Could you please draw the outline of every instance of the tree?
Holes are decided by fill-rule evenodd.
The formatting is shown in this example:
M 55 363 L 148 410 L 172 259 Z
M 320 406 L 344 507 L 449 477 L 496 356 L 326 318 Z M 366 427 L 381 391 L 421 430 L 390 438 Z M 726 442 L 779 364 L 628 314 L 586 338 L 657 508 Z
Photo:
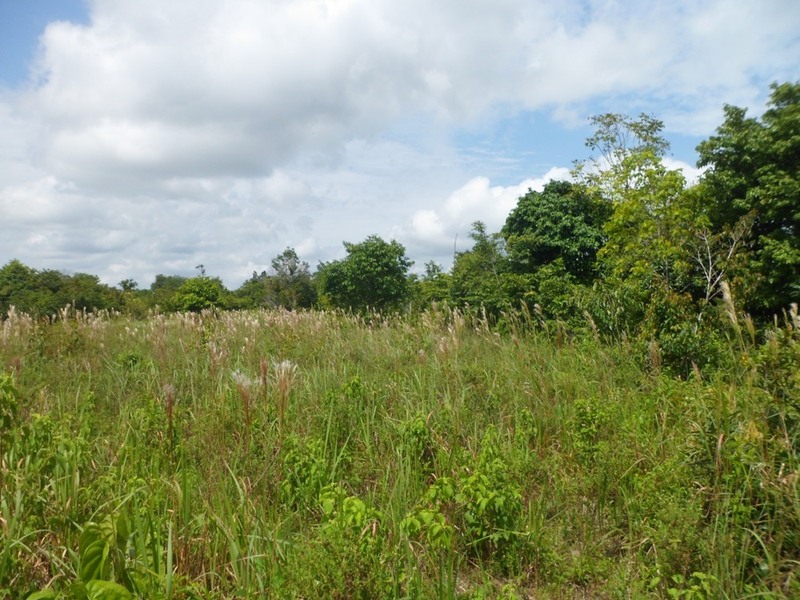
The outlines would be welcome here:
M 748 118 L 744 109 L 728 105 L 724 108 L 724 121 L 714 136 L 698 145 L 699 160 L 697 166 L 708 167 L 702 179 L 707 191 L 708 214 L 714 229 L 735 230 L 743 219 L 752 219 L 751 249 L 753 257 L 752 268 L 761 276 L 753 291 L 749 309 L 766 317 L 779 311 L 790 303 L 800 300 L 800 163 L 800 83 L 772 84 L 767 110 L 760 119 Z
M 397 309 L 409 296 L 409 284 L 407 273 L 413 262 L 406 256 L 404 247 L 396 241 L 387 242 L 373 234 L 360 243 L 356 244 L 343 242 L 348 255 L 344 259 L 321 264 L 318 270 L 319 288 L 325 302 L 336 307 L 364 310 L 371 308 L 379 310 Z
M 669 145 L 660 136 L 663 123 L 644 114 L 635 120 L 617 115 L 605 115 L 591 120 L 600 128 L 586 143 L 603 158 L 593 161 L 594 169 L 585 175 L 585 181 L 611 201 L 614 210 L 605 226 L 606 244 L 599 254 L 606 274 L 617 287 L 627 287 L 627 296 L 643 307 L 653 293 L 670 294 L 675 298 L 688 292 L 698 313 L 703 311 L 720 292 L 722 281 L 746 282 L 748 261 L 746 244 L 752 222 L 748 215 L 743 214 L 726 224 L 714 215 L 720 211 L 708 199 L 710 185 L 706 181 L 687 189 L 685 179 L 679 171 L 666 168 L 662 158 Z
M 586 161 L 576 161 L 573 174 L 591 187 L 597 188 L 607 199 L 613 202 L 619 201 L 621 193 L 637 186 L 637 181 L 646 169 L 659 162 L 669 149 L 669 142 L 662 136 L 663 122 L 650 115 L 643 113 L 636 119 L 629 116 L 615 113 L 606 113 L 590 118 L 590 122 L 595 128 L 595 133 L 586 140 L 586 145 L 595 155 Z
M 0 318 L 4 316 L 12 305 L 24 312 L 30 312 L 34 304 L 33 292 L 38 286 L 36 270 L 25 265 L 17 259 L 10 261 L 0 269 Z
M 252 307 L 282 307 L 291 310 L 299 308 L 311 308 L 316 302 L 316 289 L 307 262 L 301 261 L 293 248 L 287 247 L 284 251 L 273 259 L 271 263 L 273 274 L 269 275 L 266 270 L 259 273 L 254 271 L 252 277 L 248 280 L 236 291 L 236 295 Z
M 132 279 L 128 278 L 119 282 L 119 286 L 123 292 L 132 292 L 138 289 L 138 283 Z
M 432 260 L 425 263 L 425 274 L 420 278 L 414 278 L 413 283 L 415 305 L 419 308 L 424 308 L 429 307 L 434 303 L 446 302 L 449 297 L 449 292 L 452 278 L 450 274 L 445 272 L 441 265 Z
M 590 117 L 590 122 L 595 128 L 595 132 L 586 141 L 586 146 L 600 153 L 608 168 L 614 169 L 621 165 L 627 156 L 647 151 L 657 156 L 663 156 L 669 148 L 669 143 L 661 134 L 663 127 L 663 122 L 648 114 L 641 113 L 637 120 L 627 115 L 614 113 L 607 113 Z
M 611 217 L 605 227 L 607 241 L 599 254 L 609 276 L 637 286 L 646 294 L 660 288 L 682 291 L 688 286 L 691 269 L 686 244 L 693 222 L 693 215 L 681 201 L 686 182 L 680 171 L 668 169 L 659 161 L 642 168 L 636 179 L 637 185 L 620 193 Z
M 614 117 L 595 121 L 602 129 L 586 143 L 614 160 L 604 160 L 605 166 L 587 174 L 585 180 L 612 203 L 613 211 L 604 228 L 606 243 L 597 253 L 604 279 L 587 299 L 587 309 L 600 329 L 617 334 L 633 334 L 642 344 L 657 341 L 664 364 L 687 374 L 694 364 L 701 366 L 713 361 L 718 349 L 717 332 L 703 315 L 721 282 L 720 273 L 734 268 L 742 236 L 735 234 L 726 254 L 725 247 L 729 240 L 720 232 L 712 229 L 703 208 L 702 196 L 698 189 L 687 189 L 682 172 L 664 166 L 663 154 L 668 146 L 660 137 L 661 122 L 651 118 L 634 121 Z
M 611 205 L 596 194 L 592 194 L 585 186 L 564 181 L 550 181 L 541 192 L 530 190 L 518 200 L 517 205 L 508 216 L 501 233 L 506 242 L 509 259 L 514 270 L 523 273 L 534 273 L 538 268 L 562 258 L 566 272 L 579 280 L 587 282 L 594 278 L 596 255 L 604 241 L 603 225 L 608 219 L 611 212 Z
M 60 295 L 62 299 L 62 307 L 71 304 L 78 310 L 92 310 L 112 308 L 117 302 L 113 291 L 106 285 L 101 283 L 96 275 L 81 273 L 76 273 L 71 276 L 64 278 L 64 284 Z
M 484 223 L 476 220 L 472 225 L 470 237 L 474 242 L 472 249 L 458 253 L 453 264 L 450 289 L 450 300 L 457 305 L 469 305 L 473 307 L 484 307 L 490 314 L 497 316 L 503 310 L 509 308 L 518 302 L 530 286 L 528 278 L 511 272 L 510 265 L 505 250 L 505 241 L 500 234 L 489 234 Z
M 274 306 L 272 297 L 268 285 L 270 277 L 265 270 L 260 273 L 253 271 L 252 276 L 241 285 L 235 292 L 235 296 L 239 299 L 240 308 L 257 308 L 270 307 Z
M 173 275 L 157 274 L 153 282 L 150 287 L 151 295 L 150 301 L 155 306 L 159 306 L 167 309 L 172 306 L 174 297 L 179 288 L 187 281 L 186 277 L 178 275 Z
M 291 309 L 312 307 L 316 301 L 316 292 L 310 272 L 308 263 L 300 260 L 294 248 L 287 247 L 283 252 L 272 260 L 271 265 L 275 275 L 268 280 L 271 290 L 274 295 L 276 305 Z
M 690 270 L 686 242 L 693 217 L 690 204 L 682 201 L 686 182 L 680 171 L 667 169 L 662 159 L 670 144 L 661 135 L 664 123 L 644 113 L 636 119 L 616 114 L 604 114 L 591 119 L 597 130 L 586 142 L 587 146 L 601 156 L 590 159 L 591 169 L 585 170 L 587 163 L 579 163 L 577 171 L 587 187 L 607 200 L 610 214 L 604 224 L 605 244 L 598 252 L 606 274 L 621 284 L 632 285 L 638 289 L 641 298 L 645 298 L 656 288 L 676 289 L 687 285 Z
M 186 279 L 175 293 L 172 302 L 178 311 L 199 312 L 205 309 L 222 306 L 226 291 L 220 279 L 203 276 Z
M 26 266 L 17 260 L 12 260 L 0 270 L 0 314 L 4 314 L 10 306 L 15 306 L 18 310 L 36 315 L 49 315 L 68 305 L 72 305 L 78 309 L 92 310 L 121 307 L 121 300 L 118 294 L 106 285 L 101 283 L 97 276 L 83 273 L 79 273 L 69 276 L 57 270 L 48 270 L 38 271 Z
M 691 232 L 686 244 L 694 268 L 693 295 L 703 305 L 707 305 L 722 295 L 722 284 L 727 281 L 730 289 L 735 290 L 738 300 L 746 299 L 756 286 L 759 276 L 751 267 L 752 255 L 748 247 L 752 233 L 754 217 L 753 212 L 743 216 L 732 225 L 713 226 L 709 214 L 710 203 L 708 196 L 708 186 L 704 180 L 684 192 L 682 199 L 688 206 L 694 222 L 687 227 Z

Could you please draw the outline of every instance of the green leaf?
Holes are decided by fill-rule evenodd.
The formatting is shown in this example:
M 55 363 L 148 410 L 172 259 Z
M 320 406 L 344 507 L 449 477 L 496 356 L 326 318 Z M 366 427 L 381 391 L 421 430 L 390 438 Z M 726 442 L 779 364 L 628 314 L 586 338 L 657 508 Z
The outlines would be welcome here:
M 129 531 L 127 519 L 124 514 L 120 514 L 116 522 L 115 535 L 116 533 L 116 545 L 118 549 L 124 552 L 126 548 L 129 535 Z
M 27 600 L 49 600 L 54 599 L 57 597 L 54 591 L 47 589 L 30 594 L 27 598 Z
M 81 543 L 81 563 L 79 575 L 83 581 L 87 581 L 107 578 L 109 570 L 109 548 L 108 544 L 104 539 L 97 537 L 85 546 Z
M 99 580 L 92 580 L 87 583 L 86 587 L 88 592 L 88 596 L 90 600 L 133 600 L 132 594 L 122 586 L 114 582 Z
M 335 498 L 328 496 L 326 496 L 321 499 L 321 506 L 324 514 L 329 517 L 334 513 L 335 509 Z
M 69 587 L 69 597 L 73 600 L 89 600 L 88 592 L 85 584 L 81 581 L 74 581 Z

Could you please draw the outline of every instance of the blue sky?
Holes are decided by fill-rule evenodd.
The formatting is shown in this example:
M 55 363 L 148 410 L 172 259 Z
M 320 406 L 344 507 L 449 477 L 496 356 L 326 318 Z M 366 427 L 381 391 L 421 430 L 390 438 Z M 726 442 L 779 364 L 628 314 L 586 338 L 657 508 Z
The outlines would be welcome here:
M 60 20 L 83 23 L 88 20 L 87 5 L 80 0 L 0 0 L 0 87 L 13 87 L 25 84 L 37 50 L 39 37 L 49 22 Z
M 131 277 L 147 287 L 157 273 L 190 275 L 200 262 L 234 288 L 290 245 L 312 264 L 344 256 L 342 241 L 358 242 L 373 233 L 402 242 L 420 269 L 431 258 L 449 267 L 455 237 L 463 245 L 472 222 L 481 219 L 496 232 L 521 193 L 567 175 L 573 160 L 587 158 L 588 117 L 605 112 L 650 113 L 663 120 L 672 148 L 669 164 L 694 178 L 695 146 L 714 132 L 726 102 L 761 113 L 772 81 L 797 80 L 800 67 L 800 5 L 794 0 L 636 2 L 632 0 L 313 0 L 0 0 L 0 187 L 0 213 L 6 226 L 0 241 L 0 265 L 15 257 L 34 267 L 96 273 L 110 285 Z

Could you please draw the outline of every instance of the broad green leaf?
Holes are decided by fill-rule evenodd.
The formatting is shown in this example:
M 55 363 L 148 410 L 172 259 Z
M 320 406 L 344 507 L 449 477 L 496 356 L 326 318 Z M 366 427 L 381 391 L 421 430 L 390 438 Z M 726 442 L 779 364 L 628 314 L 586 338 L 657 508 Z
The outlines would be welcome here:
M 83 581 L 87 581 L 107 578 L 109 569 L 109 547 L 107 542 L 103 539 L 95 539 L 86 547 L 81 550 L 81 564 L 79 576 Z
M 85 583 L 81 581 L 74 581 L 69 587 L 69 597 L 72 600 L 89 600 L 88 592 Z
M 27 600 L 53 600 L 57 597 L 55 592 L 49 589 L 45 589 L 31 594 L 27 598 Z
M 120 514 L 116 522 L 115 535 L 116 547 L 123 552 L 126 548 L 129 534 L 129 531 L 127 519 L 124 514 Z
M 86 586 L 90 600 L 133 600 L 132 594 L 122 586 L 114 582 L 99 580 L 92 580 L 87 583 Z

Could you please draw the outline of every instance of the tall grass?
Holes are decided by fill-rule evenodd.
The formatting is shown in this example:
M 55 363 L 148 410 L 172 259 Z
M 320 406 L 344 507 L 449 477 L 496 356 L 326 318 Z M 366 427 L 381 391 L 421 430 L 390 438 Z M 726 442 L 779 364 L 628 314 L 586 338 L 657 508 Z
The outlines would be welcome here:
M 9 313 L 0 340 L 0 527 L 0 597 L 90 597 L 103 581 L 121 597 L 164 598 L 370 598 L 797 597 L 800 593 L 800 501 L 797 478 L 800 324 L 795 310 L 759 340 L 727 299 L 732 369 L 677 379 L 652 358 L 658 348 L 640 349 L 624 342 L 605 344 L 590 332 L 578 338 L 531 315 L 506 315 L 502 336 L 480 316 L 439 309 L 412 317 L 276 311 L 157 315 L 144 320 L 66 310 L 50 322 Z

